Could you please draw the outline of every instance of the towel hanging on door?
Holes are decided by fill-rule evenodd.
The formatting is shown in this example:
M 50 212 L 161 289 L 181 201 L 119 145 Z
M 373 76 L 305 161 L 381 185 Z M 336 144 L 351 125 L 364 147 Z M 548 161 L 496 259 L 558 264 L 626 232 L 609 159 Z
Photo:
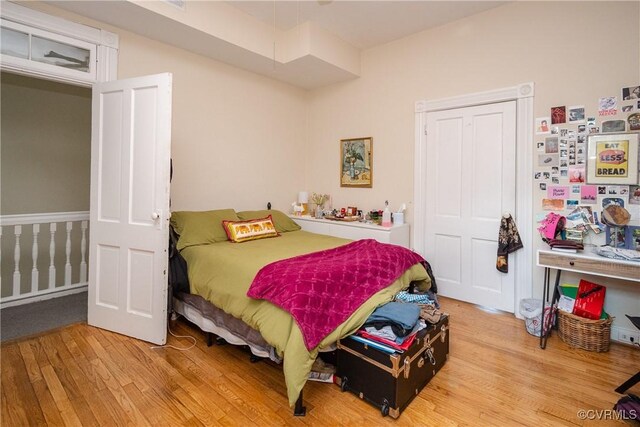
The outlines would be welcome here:
M 508 254 L 524 247 L 523 245 L 516 226 L 515 221 L 510 214 L 504 214 L 501 220 L 499 232 L 496 268 L 503 273 L 508 273 Z

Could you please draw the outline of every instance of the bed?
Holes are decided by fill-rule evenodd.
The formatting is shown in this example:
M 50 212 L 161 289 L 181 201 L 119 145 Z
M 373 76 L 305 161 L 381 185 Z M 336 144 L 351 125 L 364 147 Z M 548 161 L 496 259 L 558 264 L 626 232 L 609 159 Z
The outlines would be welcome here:
M 247 293 L 257 274 L 276 261 L 286 260 L 305 254 L 315 254 L 319 251 L 329 251 L 350 245 L 349 240 L 302 231 L 291 218 L 279 211 L 254 211 L 236 212 L 230 209 L 200 212 L 173 212 L 171 220 L 172 228 L 179 237 L 176 247 L 188 265 L 189 293 L 174 289 L 174 310 L 206 331 L 213 333 L 233 344 L 249 345 L 252 353 L 278 362 L 282 360 L 289 403 L 298 415 L 302 412 L 302 390 L 319 351 L 330 349 L 339 338 L 352 334 L 361 326 L 377 306 L 392 300 L 396 293 L 412 284 L 423 290 L 427 290 L 431 282 L 424 265 L 416 263 L 407 268 L 393 281 L 367 299 L 346 319 L 311 348 L 307 347 L 309 343 L 292 315 L 272 302 L 248 297 Z M 269 216 L 273 219 L 278 236 L 239 243 L 230 242 L 221 221 L 246 221 Z

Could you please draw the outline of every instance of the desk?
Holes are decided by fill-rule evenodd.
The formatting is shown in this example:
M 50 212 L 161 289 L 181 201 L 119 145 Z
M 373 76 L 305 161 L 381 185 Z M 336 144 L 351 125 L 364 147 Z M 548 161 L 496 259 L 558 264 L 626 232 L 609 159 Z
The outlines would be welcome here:
M 556 269 L 556 274 L 553 294 L 551 302 L 551 308 L 559 297 L 559 283 L 562 270 L 625 280 L 640 282 L 640 263 L 631 261 L 612 259 L 600 256 L 587 250 L 576 253 L 570 253 L 558 251 L 546 250 L 537 250 L 537 265 L 545 268 L 544 279 L 543 302 L 543 308 L 549 297 L 550 268 Z M 545 334 L 543 333 L 544 329 L 544 314 L 541 320 L 541 325 L 540 348 L 545 349 L 548 335 L 551 329 Z

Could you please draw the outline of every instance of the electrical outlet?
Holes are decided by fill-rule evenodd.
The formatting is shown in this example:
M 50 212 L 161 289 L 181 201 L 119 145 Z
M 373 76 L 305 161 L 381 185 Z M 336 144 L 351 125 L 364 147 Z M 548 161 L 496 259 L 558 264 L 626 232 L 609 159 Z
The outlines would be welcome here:
M 622 328 L 613 328 L 617 330 L 612 331 L 612 339 L 622 343 L 629 344 L 635 344 L 640 343 L 640 333 L 630 330 Z

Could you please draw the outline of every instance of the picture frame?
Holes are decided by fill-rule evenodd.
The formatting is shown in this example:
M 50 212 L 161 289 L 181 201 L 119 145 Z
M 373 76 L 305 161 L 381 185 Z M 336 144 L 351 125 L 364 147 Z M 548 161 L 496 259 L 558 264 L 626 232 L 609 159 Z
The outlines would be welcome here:
M 372 188 L 373 178 L 373 156 L 372 137 L 365 137 L 361 138 L 344 139 L 340 140 L 340 187 L 363 188 Z
M 639 135 L 636 133 L 618 133 L 620 134 L 591 135 L 588 137 L 587 162 L 587 183 L 591 184 L 634 185 L 638 183 L 638 141 Z

